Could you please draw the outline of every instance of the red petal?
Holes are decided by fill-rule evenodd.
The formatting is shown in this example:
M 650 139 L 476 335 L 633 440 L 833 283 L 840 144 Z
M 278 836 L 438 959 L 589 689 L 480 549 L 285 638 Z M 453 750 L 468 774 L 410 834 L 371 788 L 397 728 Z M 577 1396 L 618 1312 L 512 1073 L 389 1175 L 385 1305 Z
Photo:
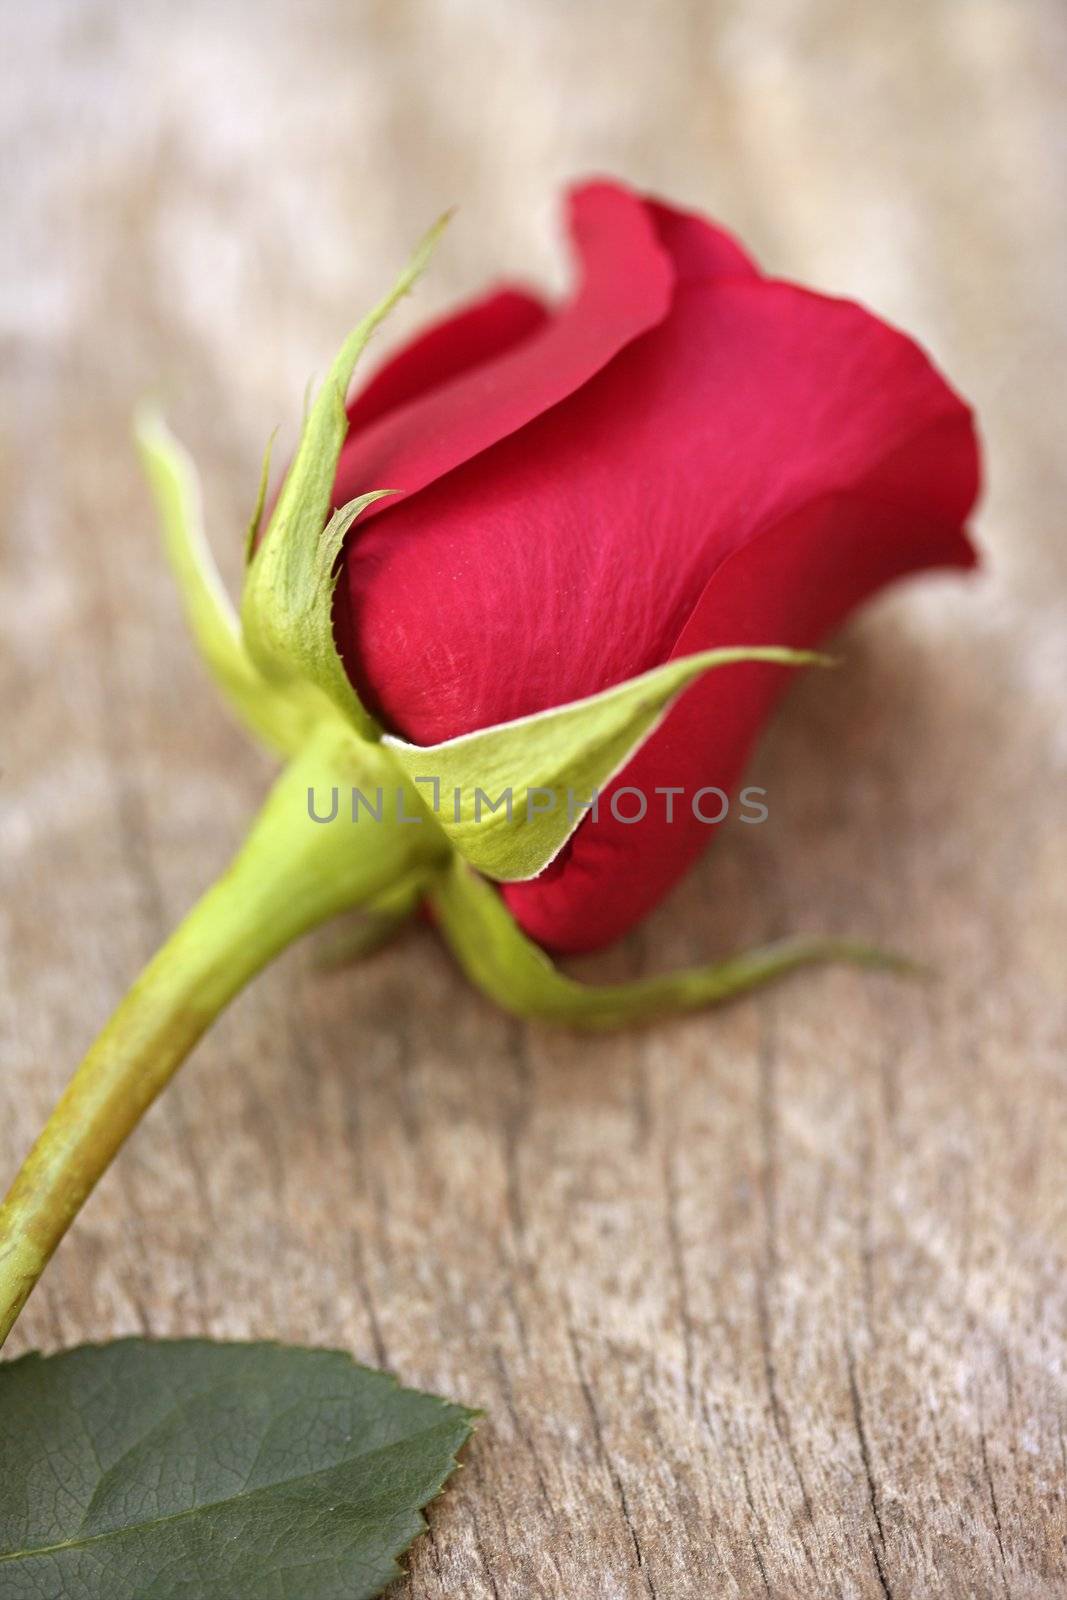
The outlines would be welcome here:
M 794 291 L 803 319 L 823 311 L 865 319 L 868 368 L 858 340 L 848 365 L 862 385 L 852 402 L 866 409 L 877 396 L 861 392 L 868 383 L 890 395 L 904 432 L 874 431 L 872 464 L 856 479 L 839 471 L 841 435 L 825 436 L 839 470 L 828 472 L 825 492 L 776 518 L 738 545 L 717 567 L 670 653 L 677 656 L 716 646 L 774 643 L 810 648 L 839 626 L 851 610 L 892 580 L 930 567 L 972 567 L 977 557 L 961 526 L 979 493 L 979 457 L 971 415 L 912 344 L 856 308 Z M 754 665 L 723 669 L 691 688 L 602 799 L 598 822 L 584 822 L 566 850 L 538 880 L 504 888 L 511 909 L 530 935 L 557 952 L 586 952 L 620 937 L 652 909 L 706 847 L 715 829 L 693 817 L 691 796 L 709 784 L 733 794 L 763 724 L 793 675 L 784 670 Z M 649 797 L 649 817 L 637 825 L 620 824 L 610 812 L 611 792 L 621 786 L 635 786 Z M 670 826 L 663 821 L 664 800 L 654 796 L 655 786 L 683 786 Z
M 335 495 L 338 504 L 372 488 L 392 488 L 411 495 L 530 422 L 581 387 L 633 339 L 660 321 L 667 312 L 675 275 L 643 202 L 628 190 L 604 181 L 580 187 L 570 195 L 570 229 L 582 263 L 583 280 L 575 298 L 538 332 L 509 351 L 387 413 L 365 429 L 350 436 L 342 452 Z M 379 510 L 372 506 L 364 515 L 363 524 Z
M 542 302 L 522 290 L 503 287 L 431 327 L 387 360 L 350 404 L 347 411 L 352 430 L 359 431 L 394 409 L 512 348 L 544 324 L 548 314 Z
M 597 822 L 584 822 L 563 854 L 537 880 L 506 886 L 503 894 L 525 931 L 548 948 L 565 954 L 593 950 L 623 935 L 651 910 L 706 848 L 716 828 L 694 818 L 691 797 L 706 784 L 734 793 L 755 740 L 792 674 L 786 670 L 749 664 L 715 672 L 689 690 L 602 798 Z M 673 654 L 684 654 L 719 645 L 781 643 L 811 648 L 837 627 L 850 610 L 891 580 L 932 566 L 972 566 L 975 552 L 959 528 L 863 495 L 838 494 L 814 502 L 771 527 L 730 556 L 714 576 Z M 962 420 L 955 429 L 941 431 L 942 462 L 948 475 L 974 476 L 974 441 Z M 610 811 L 611 792 L 624 785 L 637 787 L 650 802 L 647 819 L 630 826 L 617 822 Z M 665 800 L 653 791 L 667 785 L 684 787 L 686 794 L 675 799 L 673 823 L 663 822 Z M 706 813 L 718 812 L 715 796 L 703 801 Z M 619 809 L 630 815 L 637 803 L 628 797 Z
M 593 693 L 667 659 L 720 564 L 766 529 L 832 493 L 864 492 L 897 508 L 893 541 L 932 519 L 956 527 L 965 516 L 974 492 L 974 456 L 967 413 L 916 346 L 856 306 L 753 277 L 680 288 L 670 317 L 571 397 L 508 439 L 362 529 L 345 558 L 350 615 L 338 615 L 338 640 L 360 691 L 391 728 L 426 744 Z M 758 643 L 794 643 L 794 629 L 763 634 Z M 802 630 L 806 600 L 799 594 L 797 624 Z
M 760 277 L 759 268 L 740 244 L 727 231 L 699 216 L 657 199 L 647 199 L 646 204 L 662 244 L 672 256 L 678 282 L 703 282 L 730 277 Z

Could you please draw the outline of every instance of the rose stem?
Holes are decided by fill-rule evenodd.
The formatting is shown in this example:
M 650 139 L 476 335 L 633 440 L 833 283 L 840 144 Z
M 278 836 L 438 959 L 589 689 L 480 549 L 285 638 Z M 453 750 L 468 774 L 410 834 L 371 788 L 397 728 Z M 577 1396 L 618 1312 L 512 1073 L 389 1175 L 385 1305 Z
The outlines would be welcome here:
M 372 834 L 373 849 L 342 820 L 326 825 L 309 820 L 306 789 L 341 776 L 366 780 L 343 770 L 353 748 L 333 734 L 315 739 L 280 777 L 230 868 L 199 901 L 138 978 L 84 1058 L 0 1206 L 0 1345 L 4 1340 L 65 1232 L 127 1136 L 217 1015 L 256 973 L 301 934 L 334 914 L 369 900 L 418 867 L 425 829 L 378 827 Z

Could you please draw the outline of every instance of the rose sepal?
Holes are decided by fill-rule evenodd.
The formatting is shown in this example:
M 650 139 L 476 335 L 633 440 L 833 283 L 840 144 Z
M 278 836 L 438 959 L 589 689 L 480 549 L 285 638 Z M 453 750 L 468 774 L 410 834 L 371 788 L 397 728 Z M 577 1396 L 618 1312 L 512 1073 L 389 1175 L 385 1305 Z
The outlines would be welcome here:
M 199 479 L 190 454 L 168 428 L 159 409 L 143 404 L 134 417 L 134 437 L 143 471 L 155 505 L 165 550 L 180 597 L 186 622 L 205 667 L 237 720 L 275 754 L 290 755 L 304 746 L 322 712 L 321 697 L 311 686 L 294 680 L 284 685 L 269 684 L 248 653 L 237 613 L 224 586 L 204 531 Z
M 584 1031 L 608 1031 L 715 1006 L 811 964 L 843 963 L 914 975 L 922 971 L 910 959 L 851 939 L 795 935 L 717 962 L 620 984 L 586 984 L 561 971 L 543 950 L 524 934 L 495 888 L 455 855 L 446 869 L 436 872 L 428 885 L 428 898 L 437 924 L 468 979 L 495 1003 L 518 1017 L 549 1022 Z
M 707 672 L 745 662 L 783 666 L 832 665 L 831 657 L 777 646 L 711 649 L 673 660 L 591 696 L 429 746 L 417 746 L 385 733 L 383 741 L 408 779 L 421 786 L 440 826 L 460 854 L 483 874 L 500 882 L 518 882 L 536 877 L 552 861 L 583 820 L 589 799 L 625 767 L 689 685 Z
M 390 291 L 346 338 L 305 418 L 299 443 L 265 530 L 257 545 L 255 530 L 250 533 L 251 556 L 247 566 L 241 605 L 241 623 L 245 649 L 266 682 L 282 690 L 294 683 L 310 686 L 328 700 L 362 737 L 375 739 L 381 730 L 360 701 L 346 673 L 333 639 L 332 604 L 335 565 L 351 523 L 367 506 L 391 491 L 387 488 L 371 489 L 332 512 L 332 496 L 339 457 L 347 432 L 346 394 L 355 368 L 373 333 L 423 272 L 447 219 L 446 215 L 429 231 Z M 257 530 L 260 512 L 252 521 Z
M 381 731 L 352 688 L 334 644 L 331 613 L 335 566 L 346 534 L 360 513 L 390 490 L 372 489 L 331 513 L 331 494 L 347 426 L 345 398 L 356 365 L 374 332 L 423 272 L 447 219 L 446 215 L 428 232 L 391 289 L 346 338 L 304 420 L 298 446 L 264 531 L 262 527 L 268 492 L 270 444 L 265 452 L 254 511 L 247 530 L 245 579 L 239 617 L 227 594 L 205 536 L 198 478 L 190 456 L 166 425 L 157 407 L 143 405 L 135 416 L 134 435 L 190 630 L 211 676 L 242 724 L 274 752 L 293 756 L 331 709 L 364 738 L 377 739 Z

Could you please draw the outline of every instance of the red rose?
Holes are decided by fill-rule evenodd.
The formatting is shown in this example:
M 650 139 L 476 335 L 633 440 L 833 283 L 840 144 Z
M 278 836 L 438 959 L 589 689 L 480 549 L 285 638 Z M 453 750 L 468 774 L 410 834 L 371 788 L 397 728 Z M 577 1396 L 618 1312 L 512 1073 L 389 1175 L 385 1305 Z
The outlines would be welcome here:
M 337 504 L 380 485 L 403 493 L 369 508 L 346 548 L 335 613 L 337 642 L 358 694 L 389 730 L 424 745 L 593 694 L 674 657 L 718 646 L 771 643 L 810 648 L 879 587 L 917 569 L 975 563 L 963 525 L 978 492 L 978 453 L 970 412 L 914 343 L 860 307 L 763 276 L 739 245 L 714 225 L 604 181 L 573 191 L 568 214 L 583 278 L 571 302 L 552 309 L 521 291 L 502 289 L 432 329 L 388 363 L 355 400 L 334 491 Z M 629 826 L 610 815 L 609 794 L 540 877 L 502 888 L 510 908 L 530 936 L 554 951 L 585 951 L 618 937 L 649 911 L 705 847 L 712 830 L 685 805 Z M 787 670 L 747 663 L 710 674 L 691 687 L 616 780 L 616 785 L 734 788 Z
M 390 291 L 346 339 L 307 414 L 292 466 L 263 530 L 267 462 L 248 538 L 249 558 L 238 616 L 209 557 L 191 461 L 153 412 L 140 415 L 136 435 L 189 622 L 207 666 L 240 720 L 289 760 L 231 865 L 151 961 L 85 1058 L 0 1208 L 0 1343 L 77 1210 L 127 1133 L 220 1009 L 263 966 L 303 932 L 357 906 L 367 911 L 372 941 L 403 923 L 424 895 L 466 974 L 514 1014 L 589 1028 L 615 1027 L 718 1003 L 811 962 L 834 959 L 893 968 L 900 960 L 852 940 L 793 938 L 722 962 L 621 985 L 583 985 L 556 970 L 537 947 L 586 950 L 620 935 L 657 902 L 705 843 L 710 830 L 697 791 L 732 787 L 783 680 L 782 670 L 880 586 L 915 569 L 975 561 L 962 526 L 978 490 L 977 448 L 969 413 L 914 344 L 858 307 L 763 278 L 737 244 L 706 223 L 603 182 L 575 192 L 570 215 L 584 276 L 574 301 L 554 313 L 519 291 L 501 291 L 434 329 L 392 361 L 345 412 L 342 401 L 367 338 L 424 268 L 441 225 L 430 232 Z M 623 761 L 598 818 L 535 820 L 530 797 L 555 795 L 544 779 L 604 780 Z M 477 799 L 428 828 L 423 784 L 446 776 L 504 780 L 480 835 Z M 631 825 L 610 801 L 673 788 L 692 802 Z M 336 827 L 341 784 L 374 812 L 377 830 Z M 325 817 L 311 803 L 323 777 L 334 797 Z M 514 785 L 526 794 L 526 815 L 515 825 L 510 808 Z M 739 665 L 722 647 L 762 656 Z M 384 817 L 387 785 L 398 806 Z

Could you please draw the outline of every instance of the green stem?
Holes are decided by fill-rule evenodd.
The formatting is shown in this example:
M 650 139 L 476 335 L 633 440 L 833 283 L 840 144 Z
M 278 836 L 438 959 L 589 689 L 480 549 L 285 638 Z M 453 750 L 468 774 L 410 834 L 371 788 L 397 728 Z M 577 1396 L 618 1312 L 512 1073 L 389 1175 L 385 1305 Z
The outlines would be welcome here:
M 384 755 L 379 747 L 356 741 L 348 731 L 332 724 L 317 735 L 278 780 L 232 866 L 200 900 L 139 977 L 89 1051 L 54 1110 L 0 1208 L 0 1345 L 4 1340 L 63 1235 L 127 1136 L 217 1015 L 254 975 L 301 934 L 333 915 L 382 894 L 423 863 L 428 869 L 441 844 L 437 828 L 383 824 L 360 831 L 345 822 L 343 809 L 333 824 L 314 823 L 308 815 L 307 788 L 333 784 L 362 787 L 382 781 Z

